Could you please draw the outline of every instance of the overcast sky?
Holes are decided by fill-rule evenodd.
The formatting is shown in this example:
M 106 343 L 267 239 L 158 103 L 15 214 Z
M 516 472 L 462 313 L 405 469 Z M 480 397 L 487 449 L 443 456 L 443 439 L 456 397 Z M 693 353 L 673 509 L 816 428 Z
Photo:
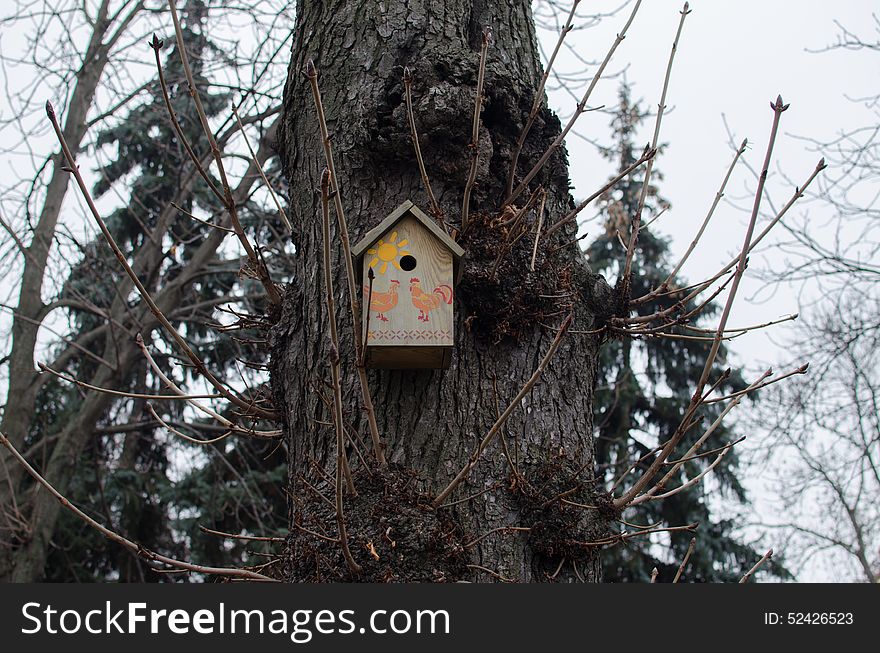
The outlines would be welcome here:
M 669 146 L 655 163 L 665 176 L 659 188 L 673 206 L 654 226 L 675 239 L 677 253 L 684 250 L 701 222 L 732 158 L 722 113 L 739 141 L 747 137 L 752 145 L 745 156 L 756 169 L 761 167 L 772 119 L 770 103 L 779 93 L 790 107 L 783 115 L 773 163 L 798 183 L 809 175 L 820 157 L 794 136 L 829 140 L 841 131 L 877 121 L 863 105 L 846 99 L 876 94 L 880 88 L 880 53 L 839 51 L 811 53 L 833 43 L 840 31 L 834 20 L 869 40 L 877 40 L 872 14 L 877 2 L 854 0 L 832 2 L 813 0 L 697 0 L 691 3 L 675 59 L 660 140 Z M 684 3 L 671 0 L 644 0 L 626 39 L 617 50 L 611 70 L 625 70 L 635 98 L 653 111 L 659 100 L 669 52 Z M 748 215 L 728 205 L 721 205 L 705 238 L 705 242 L 683 272 L 693 282 L 713 273 L 736 252 L 742 241 Z M 585 196 L 599 188 L 611 170 L 590 145 L 571 137 L 567 143 L 576 195 Z M 568 36 L 580 57 L 599 62 L 629 14 L 629 5 L 597 26 Z M 771 302 L 755 305 L 740 301 L 730 321 L 733 326 L 765 321 L 798 310 L 797 294 L 792 290 L 776 293 Z M 764 332 L 738 341 L 733 345 L 744 364 L 778 360 L 779 350 Z M 754 179 L 742 166 L 728 185 L 727 198 L 751 206 L 745 194 L 754 188 Z M 606 139 L 608 115 L 596 113 L 582 116 L 577 129 L 585 136 Z M 614 107 L 620 79 L 610 79 L 600 84 L 589 105 Z M 777 174 L 768 181 L 769 194 L 779 206 L 791 195 L 792 187 Z M 550 96 L 560 114 L 569 114 L 576 102 L 562 89 Z M 620 2 L 582 1 L 581 12 L 612 11 Z M 569 72 L 584 68 L 570 53 L 561 62 L 560 71 Z M 545 33 L 541 39 L 546 50 L 551 51 L 556 38 Z M 646 121 L 642 141 L 650 141 L 653 119 Z M 750 281 L 741 297 L 753 296 L 758 284 Z M 597 222 L 585 228 L 597 232 Z M 801 210 L 818 211 L 816 205 Z

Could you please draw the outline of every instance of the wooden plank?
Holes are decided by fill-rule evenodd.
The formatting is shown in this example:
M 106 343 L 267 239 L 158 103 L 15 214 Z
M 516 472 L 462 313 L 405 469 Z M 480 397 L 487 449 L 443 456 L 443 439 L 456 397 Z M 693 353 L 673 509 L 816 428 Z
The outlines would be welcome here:
M 445 347 L 396 347 L 368 347 L 367 352 L 366 364 L 368 368 L 380 369 L 444 369 L 448 367 L 451 359 L 451 348 Z
M 383 234 L 392 227 L 397 220 L 414 205 L 410 200 L 406 200 L 384 219 L 375 227 L 367 232 L 364 236 L 352 249 L 352 256 L 356 258 L 361 257 L 370 246 Z
M 434 219 L 427 215 L 408 199 L 398 207 L 375 227 L 367 232 L 364 236 L 352 249 L 352 256 L 356 259 L 362 256 L 382 234 L 392 229 L 397 221 L 402 219 L 407 213 L 418 220 L 446 246 L 450 249 L 454 256 L 461 258 L 464 254 L 464 250 L 438 225 Z

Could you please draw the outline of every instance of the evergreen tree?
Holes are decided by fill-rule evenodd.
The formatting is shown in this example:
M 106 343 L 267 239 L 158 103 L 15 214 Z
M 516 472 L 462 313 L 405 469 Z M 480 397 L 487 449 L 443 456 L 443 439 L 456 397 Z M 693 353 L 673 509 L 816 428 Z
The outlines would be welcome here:
M 285 499 L 276 488 L 286 469 L 274 443 L 223 440 L 207 447 L 188 444 L 156 423 L 143 400 L 120 400 L 108 413 L 99 431 L 75 463 L 77 471 L 69 497 L 80 505 L 91 506 L 100 518 L 143 546 L 177 557 L 195 556 L 219 566 L 243 564 L 244 547 L 198 531 L 199 524 L 224 532 L 245 530 L 267 535 L 283 522 Z M 132 108 L 118 124 L 99 135 L 98 144 L 117 149 L 111 161 L 100 168 L 94 191 L 98 197 L 123 183 L 128 194 L 128 201 L 105 219 L 118 245 L 130 256 L 149 238 L 160 238 L 168 254 L 159 274 L 143 280 L 151 290 L 170 282 L 210 232 L 210 228 L 185 214 L 217 215 L 222 206 L 200 179 L 189 192 L 180 193 L 193 166 L 171 123 L 157 77 L 145 101 Z M 57 543 L 46 564 L 46 580 L 88 581 L 115 578 L 125 581 L 175 580 L 170 576 L 154 574 L 141 560 L 109 542 L 66 512 L 59 519 Z M 62 296 L 108 311 L 127 279 L 109 248 L 100 239 L 85 245 L 62 288 Z M 171 320 L 212 370 L 228 373 L 242 357 L 256 367 L 266 361 L 265 347 L 244 348 L 238 339 L 215 329 L 195 310 L 191 316 Z M 206 35 L 208 8 L 204 0 L 191 0 L 182 9 L 184 40 L 207 115 L 213 118 L 229 108 L 230 93 L 206 92 L 211 85 L 206 73 L 208 57 L 216 50 Z M 199 155 L 210 149 L 189 94 L 176 45 L 163 52 L 163 72 L 169 88 L 172 105 L 185 137 Z M 186 303 L 207 303 L 232 294 L 247 295 L 250 281 L 238 278 L 238 260 L 220 261 L 196 284 Z M 53 431 L 78 404 L 78 389 L 62 381 L 45 386 L 34 438 Z M 125 389 L 139 394 L 168 392 L 143 360 L 131 367 Z M 164 331 L 158 334 L 166 343 L 154 354 L 158 364 L 184 388 L 198 377 L 190 367 L 175 365 L 174 358 L 161 352 L 175 350 Z M 206 426 L 178 401 L 155 408 L 176 419 L 175 424 L 194 438 L 207 438 L 197 427 Z M 94 310 L 76 310 L 70 315 L 74 333 L 83 334 L 104 323 Z M 256 202 L 248 201 L 239 209 L 243 226 L 258 230 L 265 215 Z M 73 357 L 64 372 L 86 379 L 98 364 L 86 357 Z M 158 218 L 173 200 L 182 209 L 163 232 L 157 229 Z M 188 461 L 183 478 L 171 478 L 172 458 Z M 142 425 L 116 432 L 114 424 Z M 252 312 L 261 315 L 265 308 L 256 305 Z M 93 345 L 93 353 L 100 353 L 100 340 Z M 246 331 L 238 333 L 239 338 L 254 337 Z
M 651 461 L 651 449 L 672 436 L 693 393 L 693 384 L 702 371 L 710 343 L 704 340 L 657 337 L 611 339 L 601 350 L 594 409 L 597 464 L 600 476 L 610 485 L 623 476 L 615 492 L 621 495 L 638 474 L 626 474 L 628 467 L 641 458 L 646 467 Z M 725 582 L 736 581 L 760 554 L 733 536 L 734 521 L 712 516 L 709 498 L 713 492 L 743 504 L 747 499 L 738 478 L 736 449 L 725 456 L 708 480 L 664 500 L 644 503 L 625 514 L 627 521 L 662 526 L 678 526 L 698 522 L 696 549 L 688 564 L 685 578 L 692 581 Z M 631 216 L 636 212 L 644 181 L 644 169 L 640 167 L 599 199 L 600 215 L 604 217 L 604 231 L 589 245 L 588 254 L 593 269 L 610 278 L 618 277 L 625 259 Z M 660 572 L 659 581 L 671 581 L 694 535 L 679 531 L 655 540 L 634 539 L 604 552 L 604 575 L 607 582 L 648 581 L 655 566 Z M 655 234 L 647 224 L 670 206 L 653 183 L 648 189 L 636 251 L 633 258 L 632 297 L 637 298 L 663 283 L 671 271 L 668 240 Z M 619 92 L 619 103 L 611 122 L 614 144 L 602 152 L 621 171 L 633 164 L 640 154 L 634 143 L 638 129 L 647 115 L 631 97 L 631 88 L 624 82 Z M 670 489 L 701 472 L 714 458 L 704 457 L 687 462 L 669 485 Z M 686 292 L 673 292 L 656 302 L 636 307 L 640 315 L 673 306 L 685 297 Z M 715 431 L 703 447 L 704 451 L 722 447 L 737 438 L 724 424 Z M 746 388 L 740 372 L 734 370 L 718 390 L 726 394 Z M 704 406 L 704 424 L 708 425 L 723 409 L 721 402 Z M 723 348 L 710 378 L 718 379 L 729 361 Z M 710 306 L 700 314 L 697 326 L 708 326 L 718 307 Z M 687 434 L 680 450 L 686 450 L 703 432 L 698 427 Z M 669 286 L 673 289 L 686 287 L 688 282 L 676 277 Z M 685 313 L 697 306 L 698 298 L 682 307 Z M 654 168 L 651 181 L 663 179 Z M 694 336 L 694 332 L 669 329 L 680 334 Z M 777 574 L 786 573 L 778 566 L 773 567 Z

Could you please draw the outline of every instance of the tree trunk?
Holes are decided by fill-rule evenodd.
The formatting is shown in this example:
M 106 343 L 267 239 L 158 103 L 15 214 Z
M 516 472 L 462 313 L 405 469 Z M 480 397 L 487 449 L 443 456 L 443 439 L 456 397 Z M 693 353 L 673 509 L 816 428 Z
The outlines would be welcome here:
M 41 293 L 49 256 L 67 187 L 69 174 L 64 168 L 64 158 L 60 150 L 52 157 L 52 174 L 46 188 L 43 204 L 23 265 L 19 299 L 13 318 L 7 397 L 0 428 L 15 447 L 21 448 L 32 425 L 34 406 L 40 385 L 34 366 L 34 354 L 40 323 L 47 316 Z M 107 5 L 102 5 L 83 59 L 85 63 L 76 75 L 76 82 L 68 104 L 63 133 L 70 148 L 76 155 L 86 133 L 86 118 L 108 59 L 109 47 L 103 42 L 112 24 L 107 20 Z M 0 453 L 0 507 L 15 506 L 23 472 L 5 448 Z M 0 523 L 9 534 L 9 541 L 0 543 L 0 581 L 7 579 L 14 564 L 11 542 L 19 536 L 15 524 L 7 519 L 0 519 Z
M 464 0 L 364 3 L 300 1 L 280 135 L 281 153 L 290 183 L 291 211 L 296 229 L 296 275 L 286 293 L 283 317 L 273 333 L 273 389 L 282 414 L 290 451 L 291 535 L 286 571 L 287 580 L 464 580 L 487 581 L 599 580 L 598 547 L 585 544 L 606 535 L 609 516 L 604 495 L 593 483 L 592 401 L 598 342 L 591 334 L 567 333 L 549 367 L 461 486 L 445 502 L 456 504 L 434 511 L 429 504 L 467 462 L 482 438 L 535 369 L 567 314 L 574 312 L 573 332 L 594 329 L 610 303 L 608 285 L 589 271 L 570 230 L 561 230 L 540 244 L 534 273 L 530 269 L 537 214 L 529 211 L 524 222 L 530 229 L 491 271 L 510 226 L 498 219 L 512 152 L 531 106 L 541 71 L 529 1 Z M 345 497 L 351 550 L 363 569 L 359 576 L 348 571 L 336 546 L 304 529 L 335 538 L 333 512 L 325 499 L 332 497 L 332 471 L 336 456 L 332 412 L 321 397 L 329 398 L 329 349 L 321 275 L 320 177 L 325 164 L 313 100 L 302 71 L 310 58 L 317 66 L 337 168 L 339 186 L 353 244 L 407 198 L 429 210 L 411 144 L 402 79 L 404 65 L 413 70 L 413 104 L 427 171 L 448 224 L 459 224 L 464 186 L 471 160 L 469 146 L 483 26 L 492 27 L 479 140 L 480 161 L 469 229 L 456 238 L 466 252 L 455 301 L 455 351 L 448 371 L 369 371 L 370 387 L 390 472 L 355 471 L 358 495 Z M 338 238 L 334 228 L 332 250 L 339 317 L 346 422 L 369 444 L 356 373 L 348 297 Z M 546 226 L 572 208 L 565 154 L 559 149 L 535 181 L 546 189 Z M 520 156 L 521 172 L 528 170 L 560 131 L 559 121 L 544 107 Z M 353 468 L 359 468 L 356 452 L 349 451 Z M 525 192 L 516 202 L 523 207 L 529 195 Z

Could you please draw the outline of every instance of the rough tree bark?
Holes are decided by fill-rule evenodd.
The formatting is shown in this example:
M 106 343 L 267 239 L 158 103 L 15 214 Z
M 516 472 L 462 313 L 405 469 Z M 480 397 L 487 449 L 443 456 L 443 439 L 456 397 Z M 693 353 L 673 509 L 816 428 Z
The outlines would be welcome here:
M 468 147 L 483 27 L 492 27 L 480 135 L 480 165 L 471 208 L 471 227 L 457 238 L 467 253 L 456 299 L 456 349 L 447 371 L 369 371 L 371 390 L 393 480 L 376 481 L 381 474 L 357 474 L 359 497 L 346 497 L 352 552 L 365 569 L 359 580 L 599 580 L 598 548 L 582 545 L 607 533 L 609 511 L 563 503 L 557 496 L 570 488 L 572 502 L 603 507 L 603 494 L 593 486 L 592 400 L 598 341 L 582 331 L 594 329 L 611 304 L 609 287 L 589 270 L 569 230 L 541 243 L 535 272 L 528 272 L 535 228 L 519 240 L 492 276 L 493 262 L 506 233 L 499 216 L 511 153 L 530 109 L 541 72 L 529 0 L 469 0 L 350 3 L 300 1 L 279 142 L 290 185 L 291 213 L 295 217 L 296 275 L 287 289 L 283 317 L 273 333 L 273 389 L 282 414 L 290 451 L 291 539 L 286 569 L 287 580 L 353 579 L 334 546 L 303 529 L 335 535 L 331 509 L 303 479 L 332 496 L 333 489 L 314 463 L 332 470 L 336 454 L 332 416 L 319 392 L 328 398 L 329 352 L 321 276 L 320 176 L 325 164 L 312 97 L 302 71 L 310 58 L 317 66 L 352 243 L 408 198 L 428 210 L 409 134 L 402 78 L 404 65 L 414 71 L 413 99 L 425 162 L 436 195 L 449 223 L 459 223 L 463 189 L 471 159 Z M 435 496 L 467 462 L 479 441 L 533 372 L 564 318 L 574 310 L 574 325 L 542 378 L 511 418 L 500 442 L 497 438 L 448 503 L 479 495 L 433 513 L 427 500 L 409 495 L 413 486 Z M 341 250 L 334 232 L 335 283 L 342 339 L 341 349 L 347 421 L 368 445 L 366 422 L 361 413 Z M 564 152 L 559 151 L 535 180 L 547 190 L 546 211 L 551 221 L 573 207 Z M 544 108 L 520 157 L 520 173 L 526 172 L 560 131 L 558 119 Z M 413 471 L 419 481 L 399 481 Z M 526 222 L 533 228 L 537 217 L 531 211 Z M 515 201 L 524 206 L 528 192 Z

